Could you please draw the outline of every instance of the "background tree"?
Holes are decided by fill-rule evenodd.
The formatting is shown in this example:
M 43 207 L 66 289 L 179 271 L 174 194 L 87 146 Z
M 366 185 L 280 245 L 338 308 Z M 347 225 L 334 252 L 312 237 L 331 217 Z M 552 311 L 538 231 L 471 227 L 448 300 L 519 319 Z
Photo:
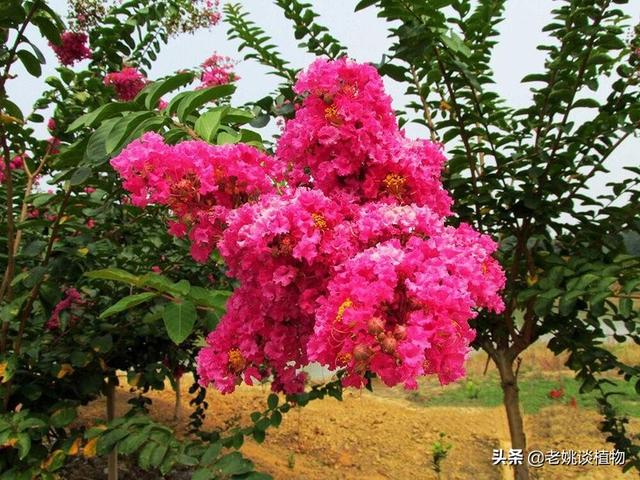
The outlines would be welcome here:
M 187 244 L 158 229 L 154 216 L 141 216 L 139 210 L 127 204 L 118 178 L 106 161 L 145 130 L 167 130 L 174 139 L 198 135 L 197 115 L 213 98 L 226 103 L 233 85 L 197 86 L 178 95 L 162 111 L 161 97 L 206 76 L 201 68 L 182 72 L 157 82 L 146 80 L 144 69 L 150 67 L 163 43 L 172 35 L 217 23 L 220 14 L 204 2 L 174 0 L 132 1 L 112 5 L 89 1 L 71 1 L 71 30 L 45 1 L 9 1 L 0 4 L 0 25 L 3 42 L 0 46 L 0 146 L 3 154 L 0 193 L 1 284 L 0 289 L 0 479 L 55 478 L 63 465 L 81 452 L 87 457 L 109 454 L 115 460 L 115 452 L 134 457 L 140 467 L 164 474 L 175 468 L 189 468 L 197 478 L 214 478 L 219 475 L 236 478 L 262 478 L 238 452 L 223 452 L 223 447 L 238 449 L 248 434 L 261 441 L 268 426 L 277 424 L 294 402 L 302 403 L 330 391 L 340 395 L 335 385 L 283 402 L 270 397 L 267 410 L 253 414 L 254 426 L 225 433 L 201 431 L 205 390 L 195 385 L 191 429 L 199 435 L 179 442 L 171 429 L 148 418 L 148 390 L 165 388 L 165 379 L 173 383 L 182 372 L 193 370 L 197 343 L 203 334 L 212 330 L 224 307 L 230 285 L 215 262 L 204 268 L 190 259 Z M 44 57 L 31 37 L 31 27 L 50 42 L 61 63 L 31 112 L 25 113 L 8 97 L 5 85 L 15 79 L 11 68 L 20 61 L 31 76 L 41 76 Z M 107 395 L 108 421 L 95 426 L 76 426 L 77 408 L 101 396 Z M 121 371 L 138 393 L 127 416 L 113 420 L 113 393 Z M 228 108 L 230 116 L 218 119 L 227 136 L 240 135 L 237 126 L 252 119 L 252 113 Z M 45 121 L 44 112 L 52 112 L 46 128 L 53 137 L 41 139 L 34 126 Z M 109 478 L 118 476 L 115 461 L 110 461 Z M 70 68 L 78 61 L 87 61 L 82 68 Z M 246 141 L 260 141 L 255 134 Z
M 552 22 L 543 29 L 552 37 L 548 44 L 537 47 L 547 53 L 544 72 L 527 75 L 521 82 L 534 84 L 532 105 L 519 109 L 509 107 L 496 88 L 490 63 L 492 50 L 498 40 L 496 26 L 503 18 L 505 1 L 442 0 L 431 2 L 405 0 L 363 0 L 356 4 L 356 11 L 375 6 L 379 16 L 389 22 L 393 45 L 378 65 L 380 72 L 405 85 L 412 99 L 401 121 L 418 123 L 427 127 L 432 139 L 443 143 L 449 159 L 444 182 L 455 199 L 458 217 L 500 241 L 500 258 L 509 278 L 505 294 L 507 309 L 501 316 L 480 314 L 474 323 L 478 334 L 474 346 L 486 351 L 500 374 L 513 448 L 527 449 L 518 394 L 519 355 L 536 341 L 543 338 L 554 353 L 569 352 L 568 365 L 582 382 L 582 392 L 598 389 L 604 418 L 602 428 L 617 448 L 627 452 L 627 468 L 640 468 L 639 448 L 625 432 L 626 419 L 617 416 L 608 398 L 615 393 L 615 381 L 635 382 L 640 393 L 640 368 L 622 363 L 602 344 L 610 334 L 619 342 L 639 342 L 637 298 L 640 279 L 638 251 L 640 171 L 634 158 L 624 168 L 633 175 L 625 179 L 609 174 L 608 193 L 594 198 L 589 182 L 597 173 L 607 174 L 607 160 L 625 140 L 637 133 L 640 120 L 638 70 L 640 62 L 639 31 L 619 7 L 627 0 L 576 0 L 557 2 Z M 224 6 L 232 38 L 239 38 L 248 58 L 256 59 L 286 80 L 292 72 L 265 34 L 236 3 Z M 346 51 L 321 23 L 310 4 L 291 0 L 276 1 L 290 21 L 301 47 L 314 54 L 336 58 Z M 292 97 L 285 83 L 274 96 L 277 101 Z M 528 478 L 527 465 L 515 466 L 518 479 Z M 580 120 L 574 113 L 581 108 L 592 112 L 587 120 Z M 588 93 L 609 90 L 601 103 Z M 268 112 L 271 102 L 265 98 L 256 104 Z

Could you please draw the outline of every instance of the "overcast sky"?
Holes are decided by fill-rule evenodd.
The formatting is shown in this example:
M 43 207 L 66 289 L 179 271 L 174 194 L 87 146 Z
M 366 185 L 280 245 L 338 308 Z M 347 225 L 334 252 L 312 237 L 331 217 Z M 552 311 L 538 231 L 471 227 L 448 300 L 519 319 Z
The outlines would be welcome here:
M 544 42 L 546 37 L 541 28 L 551 20 L 550 10 L 558 3 L 551 0 L 507 0 L 506 19 L 497 27 L 501 34 L 493 56 L 497 91 L 514 107 L 527 105 L 531 97 L 528 85 L 520 84 L 521 77 L 529 73 L 543 71 L 544 52 L 536 50 L 536 45 Z M 387 25 L 376 17 L 375 7 L 353 14 L 355 0 L 310 0 L 320 17 L 320 22 L 330 27 L 332 34 L 347 46 L 349 55 L 359 61 L 378 62 L 391 43 L 387 36 Z M 228 41 L 226 37 L 227 24 L 222 23 L 209 31 L 205 30 L 171 39 L 168 45 L 164 46 L 150 74 L 151 79 L 168 74 L 178 69 L 197 65 L 214 51 L 238 59 L 244 55 L 237 52 L 238 41 Z M 305 67 L 313 58 L 298 47 L 289 21 L 284 18 L 280 9 L 268 0 L 239 0 L 244 8 L 250 12 L 250 18 L 259 24 L 279 47 L 282 57 L 290 61 L 294 67 Z M 238 104 L 256 100 L 272 92 L 278 82 L 277 77 L 265 75 L 267 70 L 252 60 L 239 63 L 236 69 L 241 78 L 233 101 Z M 48 59 L 41 79 L 35 79 L 19 68 L 14 69 L 19 77 L 7 83 L 10 96 L 25 111 L 29 111 L 33 101 L 42 90 L 43 79 L 53 74 L 57 61 L 44 40 L 36 42 Z M 631 138 L 606 164 L 617 177 L 623 174 L 622 165 L 638 165 L 639 139 Z M 393 96 L 395 108 L 403 108 L 406 102 L 402 87 L 385 78 L 388 91 Z M 631 0 L 630 4 L 621 7 L 632 16 L 633 23 L 640 21 L 640 0 Z M 594 192 L 599 193 L 605 191 L 606 176 L 595 177 L 591 185 Z M 54 0 L 49 2 L 57 12 L 64 12 L 66 7 L 66 0 Z M 409 136 L 426 136 L 426 132 L 419 126 L 408 127 Z

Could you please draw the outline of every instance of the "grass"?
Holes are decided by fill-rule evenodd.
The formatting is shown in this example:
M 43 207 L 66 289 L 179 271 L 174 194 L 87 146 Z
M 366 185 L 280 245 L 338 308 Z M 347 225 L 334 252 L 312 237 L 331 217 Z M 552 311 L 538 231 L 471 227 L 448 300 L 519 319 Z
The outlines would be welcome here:
M 486 376 L 474 377 L 468 377 L 456 384 L 443 387 L 434 382 L 425 382 L 418 391 L 408 395 L 409 399 L 424 406 L 496 407 L 502 405 L 502 391 L 498 380 L 494 373 Z M 555 405 L 569 405 L 574 397 L 576 407 L 581 408 L 597 409 L 596 394 L 592 392 L 585 394 L 579 394 L 580 383 L 572 378 L 561 375 L 555 375 L 553 379 L 548 376 L 529 374 L 521 377 L 519 381 L 520 393 L 520 401 L 525 413 L 536 413 L 544 407 Z M 607 386 L 610 390 L 623 393 L 611 397 L 612 402 L 620 414 L 635 417 L 640 417 L 640 397 L 635 390 L 633 384 L 622 381 L 615 387 Z M 564 392 L 562 397 L 555 399 L 550 396 L 551 390 L 561 388 Z

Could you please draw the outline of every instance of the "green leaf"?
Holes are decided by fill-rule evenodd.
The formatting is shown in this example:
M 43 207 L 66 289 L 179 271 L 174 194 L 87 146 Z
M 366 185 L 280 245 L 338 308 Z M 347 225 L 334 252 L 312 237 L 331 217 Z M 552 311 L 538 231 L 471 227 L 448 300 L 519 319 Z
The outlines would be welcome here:
M 17 27 L 24 19 L 26 15 L 22 2 L 18 0 L 3 0 L 0 4 L 0 26 L 5 27 Z
M 60 44 L 60 37 L 61 31 L 58 27 L 55 22 L 53 22 L 48 18 L 44 16 L 36 16 L 32 21 L 33 24 L 37 26 L 41 34 L 50 42 L 54 44 Z
M 46 242 L 42 240 L 34 240 L 27 245 L 21 252 L 22 255 L 26 257 L 32 258 L 37 256 L 43 251 L 45 246 L 46 246 Z
M 238 452 L 233 452 L 220 458 L 220 460 L 213 467 L 223 475 L 237 475 L 250 472 L 253 468 L 252 463 L 246 459 Z
M 212 100 L 231 95 L 235 91 L 236 87 L 230 84 L 226 84 L 207 88 L 193 92 L 191 92 L 181 100 L 177 110 L 177 114 L 180 121 L 184 121 L 188 115 L 192 113 L 194 110 Z
M 274 411 L 271 417 L 271 425 L 275 427 L 277 427 L 281 424 L 282 420 L 282 415 L 280 411 Z
M 75 407 L 65 407 L 55 411 L 51 416 L 50 421 L 52 426 L 59 428 L 65 427 L 71 423 L 77 416 L 77 412 Z
M 134 112 L 124 117 L 119 121 L 115 125 L 106 138 L 105 147 L 106 153 L 110 154 L 122 146 L 125 141 L 136 128 L 144 121 L 155 116 L 153 112 Z
M 120 119 L 114 118 L 106 121 L 94 132 L 89 139 L 83 158 L 90 163 L 95 165 L 99 165 L 107 159 L 106 140 L 113 129 Z
M 131 295 L 123 298 L 100 314 L 99 318 L 102 319 L 106 318 L 115 314 L 132 308 L 136 306 L 146 302 L 151 299 L 157 296 L 158 294 L 154 292 L 143 292 L 143 293 Z
M 108 334 L 106 335 L 100 336 L 92 339 L 90 343 L 93 350 L 98 353 L 105 353 L 111 350 L 113 346 L 113 340 L 112 335 Z
M 208 447 L 205 451 L 201 458 L 201 464 L 206 465 L 211 465 L 218 457 L 222 449 L 221 443 L 217 442 Z
M 156 468 L 160 466 L 164 459 L 168 449 L 168 443 L 164 442 L 159 444 L 158 447 L 153 450 L 150 457 L 150 466 Z
M 26 433 L 19 433 L 16 437 L 18 450 L 19 454 L 19 459 L 22 460 L 26 457 L 29 452 L 31 448 L 31 437 Z
M 536 82 L 547 82 L 548 78 L 547 74 L 529 74 L 522 78 L 521 83 Z
M 354 11 L 357 12 L 364 9 L 374 5 L 377 4 L 378 0 L 361 0 L 356 6 Z
M 171 303 L 165 306 L 163 313 L 163 319 L 168 334 L 171 340 L 178 345 L 184 341 L 191 333 L 194 327 L 196 318 L 196 308 L 191 302 L 186 300 L 180 303 Z
M 572 107 L 575 108 L 599 108 L 600 106 L 599 102 L 594 99 L 590 98 L 584 98 L 578 100 L 573 103 Z
M 621 298 L 619 302 L 619 314 L 624 317 L 626 318 L 630 317 L 632 312 L 633 306 L 633 300 L 628 297 L 624 297 L 626 298 Z
M 449 35 L 441 35 L 440 39 L 445 46 L 454 52 L 458 53 L 468 58 L 471 54 L 471 50 L 467 47 L 462 39 L 456 34 L 454 32 L 450 32 Z
M 192 93 L 194 93 L 190 91 L 182 92 L 171 99 L 163 113 L 166 115 L 173 115 L 184 99 Z
M 234 135 L 226 131 L 223 131 L 218 134 L 217 141 L 218 146 L 219 145 L 232 144 L 238 143 L 241 139 L 241 135 L 239 133 Z
M 159 445 L 153 441 L 149 441 L 142 449 L 139 454 L 138 459 L 138 464 L 142 469 L 147 470 L 151 467 L 151 462 L 154 451 Z
M 140 286 L 147 286 L 164 293 L 169 293 L 175 296 L 185 297 L 189 294 L 191 287 L 187 280 L 182 280 L 176 283 L 173 282 L 165 276 L 159 274 L 151 273 L 150 274 L 146 274 L 139 279 Z
M 111 118 L 119 113 L 132 110 L 134 107 L 131 103 L 112 102 L 99 107 L 91 112 L 85 114 L 78 118 L 68 127 L 67 132 L 72 132 L 80 128 L 93 126 L 106 119 Z
M 10 115 L 20 120 L 24 120 L 23 113 L 17 105 L 6 98 L 0 98 L 0 107 L 4 108 L 5 111 Z
M 539 317 L 543 317 L 549 313 L 553 304 L 553 299 L 540 296 L 535 300 L 534 306 L 534 313 Z
M 246 110 L 235 108 L 229 108 L 224 118 L 226 124 L 243 124 L 251 122 L 254 118 L 254 115 L 250 112 Z
M 103 455 L 107 453 L 112 450 L 115 445 L 121 440 L 129 435 L 129 431 L 124 428 L 118 428 L 111 430 L 99 437 L 97 445 L 97 454 Z
M 222 118 L 228 110 L 228 107 L 219 107 L 204 113 L 199 117 L 195 123 L 194 128 L 197 134 L 204 140 L 211 143 L 214 139 L 221 122 Z
M 75 170 L 69 181 L 72 186 L 77 186 L 82 184 L 92 176 L 92 170 L 88 167 L 82 166 Z
M 232 292 L 221 290 L 209 290 L 202 287 L 192 286 L 189 292 L 189 298 L 198 305 L 218 309 L 223 312 L 226 308 L 226 303 Z
M 85 273 L 85 277 L 86 276 L 93 279 L 112 280 L 128 284 L 137 286 L 140 280 L 138 277 L 126 271 L 120 269 L 114 268 L 108 268 L 106 269 L 97 270 Z
M 162 96 L 169 92 L 177 89 L 191 82 L 195 76 L 192 72 L 181 72 L 165 80 L 154 82 L 151 86 L 146 89 L 145 107 L 148 109 L 155 109 Z M 141 96 L 145 93 L 141 92 Z
M 39 208 L 45 205 L 50 201 L 56 197 L 54 194 L 41 193 L 33 197 L 32 205 L 37 208 Z
M 266 126 L 269 122 L 271 118 L 269 114 L 263 113 L 255 117 L 250 123 L 250 125 L 254 128 L 262 128 Z
M 216 478 L 215 474 L 211 471 L 207 469 L 203 468 L 200 469 L 196 471 L 195 471 L 191 477 L 191 480 L 211 480 Z
M 37 58 L 34 54 L 26 50 L 21 50 L 17 52 L 18 59 L 19 58 L 27 71 L 29 73 L 33 76 L 38 77 L 42 74 L 41 64 Z
M 276 409 L 278 405 L 279 399 L 278 395 L 274 393 L 273 393 L 271 394 L 270 394 L 267 401 L 268 407 L 268 408 L 272 410 Z
M 266 435 L 264 431 L 260 430 L 254 429 L 252 433 L 252 435 L 254 439 L 257 443 L 262 443 L 265 439 Z

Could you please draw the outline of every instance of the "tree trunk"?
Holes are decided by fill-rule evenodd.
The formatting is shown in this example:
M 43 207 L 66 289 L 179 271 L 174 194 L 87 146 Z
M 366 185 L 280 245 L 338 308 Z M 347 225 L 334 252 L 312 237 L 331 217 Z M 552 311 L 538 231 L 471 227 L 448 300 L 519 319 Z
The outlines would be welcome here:
M 174 413 L 173 420 L 179 420 L 181 415 L 181 377 L 177 377 L 175 380 L 176 389 L 175 387 L 175 398 Z
M 115 399 L 116 379 L 110 375 L 107 382 L 106 400 L 107 406 L 107 419 L 110 423 L 115 417 Z M 109 453 L 108 460 L 108 480 L 118 480 L 118 465 L 117 446 L 114 446 L 113 450 Z
M 519 389 L 517 383 L 517 378 L 514 372 L 514 360 L 510 358 L 506 358 L 505 354 L 499 354 L 496 363 L 501 379 L 501 386 L 503 390 L 503 399 L 508 421 L 511 440 L 511 448 L 521 450 L 524 458 L 522 464 L 513 465 L 516 480 L 529 480 L 529 475 L 527 462 L 526 439 L 524 430 L 523 419 L 519 401 Z

